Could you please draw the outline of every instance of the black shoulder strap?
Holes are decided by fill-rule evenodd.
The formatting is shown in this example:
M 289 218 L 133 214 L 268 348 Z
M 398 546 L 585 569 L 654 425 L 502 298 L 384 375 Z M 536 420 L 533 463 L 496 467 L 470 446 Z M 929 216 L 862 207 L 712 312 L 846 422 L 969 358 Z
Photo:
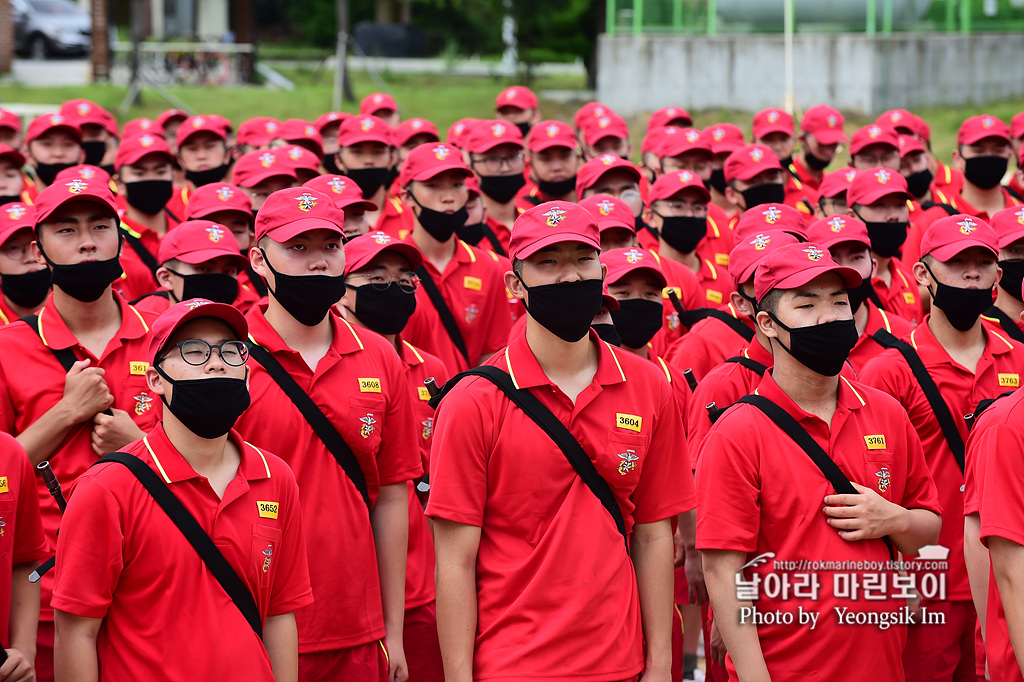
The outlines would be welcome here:
M 415 271 L 435 308 L 448 335 L 468 365 L 475 364 L 470 360 L 465 343 L 456 321 L 436 284 L 424 265 L 420 265 Z
M 894 348 L 899 351 L 906 361 L 919 384 L 937 420 L 959 468 L 963 473 L 965 466 L 965 444 L 956 426 L 953 415 L 948 406 L 943 399 L 939 390 L 916 351 L 910 344 L 900 340 L 883 329 L 879 329 L 871 337 L 884 348 Z
M 483 227 L 485 235 L 493 248 L 495 253 L 502 256 L 507 256 L 507 254 L 502 244 L 501 244 L 493 230 L 484 222 Z
M 993 305 L 989 310 L 984 313 L 985 316 L 993 318 L 997 320 L 1002 328 L 1010 337 L 1019 342 L 1024 342 L 1024 332 L 1005 312 Z
M 73 351 L 69 348 L 61 349 L 57 349 L 47 346 L 66 372 L 69 372 L 77 359 Z M 38 315 L 28 315 L 20 319 L 28 324 L 35 333 L 40 334 L 41 341 L 42 338 L 38 324 Z
M 763 377 L 767 370 L 767 366 L 744 356 L 737 356 L 726 359 L 724 362 L 736 363 L 741 365 L 751 371 Z
M 171 218 L 175 223 L 179 223 L 183 221 L 165 206 L 163 210 L 165 214 Z
M 701 308 L 686 311 L 680 315 L 680 323 L 688 327 L 691 327 L 701 320 L 709 317 L 714 318 L 728 325 L 731 329 L 748 342 L 754 338 L 754 330 L 745 325 L 742 321 L 720 310 L 713 308 Z
M 1002 188 L 1008 193 L 1015 199 L 1020 202 L 1024 202 L 1024 197 L 1013 188 L 1007 185 L 1002 185 Z
M 456 375 L 444 385 L 438 395 L 431 399 L 430 405 L 436 408 L 445 395 L 465 376 L 480 376 L 491 382 L 501 390 L 554 441 L 579 476 L 610 514 L 625 543 L 627 552 L 629 547 L 625 524 L 621 511 L 608 483 L 600 475 L 586 451 L 550 410 L 528 390 L 516 388 L 509 374 L 493 366 L 486 365 L 473 368 Z
M 310 397 L 295 381 L 279 362 L 264 347 L 253 343 L 250 353 L 264 368 L 294 404 L 348 476 L 357 489 L 368 509 L 371 507 L 366 480 L 362 470 L 351 449 L 340 434 Z
M 869 289 L 868 298 L 878 309 L 885 311 L 885 308 L 876 290 L 875 290 L 873 286 Z
M 859 494 L 853 485 L 827 453 L 789 413 L 769 399 L 759 395 L 748 395 L 741 398 L 736 402 L 751 405 L 763 412 L 773 423 L 781 429 L 806 453 L 825 476 L 837 494 Z M 886 546 L 892 559 L 896 558 L 894 546 L 888 536 L 883 536 L 882 539 Z
M 256 273 L 252 268 L 246 268 L 246 272 L 249 274 L 249 278 L 251 283 L 260 297 L 266 296 L 268 292 L 268 289 L 266 284 L 262 277 Z
M 96 463 L 119 463 L 131 471 L 190 543 L 215 578 L 235 604 L 258 637 L 262 640 L 262 618 L 252 593 L 209 536 L 168 487 L 150 467 L 138 458 L 123 452 L 115 452 L 100 459 Z
M 960 211 L 951 205 L 943 203 L 925 202 L 922 206 L 923 211 L 934 207 L 938 207 L 944 210 L 947 214 L 951 216 L 960 214 Z
M 994 403 L 1003 398 L 1011 395 L 1016 392 L 1013 390 L 1002 393 L 998 397 L 984 399 L 980 401 L 972 413 L 965 415 L 965 421 L 967 422 L 969 431 L 972 430 L 977 418 L 981 416 L 984 411 L 991 407 Z
M 159 264 L 157 260 L 142 243 L 140 239 L 131 233 L 122 226 L 119 228 L 128 244 L 144 263 L 153 275 L 155 280 L 155 273 L 159 268 Z
M 166 300 L 170 300 L 169 296 L 170 292 L 167 290 L 159 290 L 154 292 L 149 293 L 130 301 L 130 305 L 134 306 L 146 299 L 150 297 L 160 297 Z

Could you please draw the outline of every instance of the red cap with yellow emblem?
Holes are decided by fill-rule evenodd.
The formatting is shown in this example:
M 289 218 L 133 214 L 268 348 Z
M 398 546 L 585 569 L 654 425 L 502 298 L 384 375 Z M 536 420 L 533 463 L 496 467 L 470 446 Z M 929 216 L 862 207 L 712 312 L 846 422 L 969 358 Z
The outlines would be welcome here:
M 375 211 L 379 208 L 374 202 L 364 199 L 362 192 L 358 185 L 348 177 L 340 175 L 321 175 L 307 181 L 303 186 L 323 193 L 329 197 L 336 206 L 341 209 L 352 207 L 359 207 L 366 211 Z
M 598 223 L 590 211 L 575 203 L 563 201 L 544 202 L 519 215 L 512 228 L 509 246 L 509 255 L 511 259 L 524 259 L 543 248 L 561 242 L 582 242 L 600 251 L 600 237 Z
M 0 206 L 0 247 L 12 236 L 21 229 L 33 229 L 36 221 L 36 214 L 34 206 L 19 202 L 13 202 Z
M 860 219 L 843 215 L 833 215 L 833 216 L 819 220 L 811 224 L 807 230 L 808 240 L 821 245 L 829 249 L 837 244 L 848 242 L 856 242 L 870 249 L 871 243 L 866 225 Z
M 176 304 L 160 315 L 152 324 L 149 351 L 151 364 L 156 364 L 158 356 L 178 328 L 192 320 L 204 317 L 212 317 L 222 320 L 234 330 L 237 340 L 248 340 L 248 323 L 240 311 L 231 305 L 213 302 L 205 299 L 191 299 Z
M 555 147 L 561 147 L 576 150 L 576 139 L 573 129 L 566 123 L 554 120 L 547 120 L 539 123 L 531 128 L 527 138 L 527 146 L 531 153 L 537 153 Z
M 945 262 L 966 249 L 977 246 L 989 251 L 994 257 L 998 257 L 999 241 L 996 231 L 986 222 L 973 216 L 960 214 L 942 218 L 932 223 L 923 234 L 920 247 L 921 256 L 930 255 L 941 262 Z
M 327 195 L 314 189 L 303 187 L 285 189 L 272 193 L 258 213 L 255 226 L 255 237 L 257 242 L 267 235 L 276 242 L 283 243 L 304 232 L 319 229 L 327 229 L 343 236 L 344 214 L 331 200 Z
M 638 270 L 644 270 L 653 274 L 662 289 L 667 285 L 667 280 L 655 257 L 650 253 L 636 247 L 629 247 L 609 250 L 601 253 L 600 261 L 607 266 L 606 283 L 613 285 L 628 274 Z
M 256 150 L 242 155 L 235 164 L 232 177 L 233 183 L 241 187 L 251 188 L 263 181 L 272 177 L 283 176 L 296 180 L 295 167 L 287 159 L 286 154 L 276 150 Z
M 447 171 L 456 171 L 466 177 L 472 176 L 472 172 L 463 162 L 461 153 L 453 147 L 440 142 L 423 144 L 411 150 L 406 158 L 398 179 L 401 187 L 408 187 L 410 182 L 427 180 Z
M 754 275 L 757 266 L 775 249 L 788 244 L 795 244 L 800 243 L 798 239 L 792 235 L 784 232 L 774 231 L 764 231 L 749 235 L 741 240 L 737 240 L 729 256 L 729 272 L 733 279 L 735 287 L 738 291 L 740 285 L 749 281 Z
M 847 205 L 851 207 L 855 205 L 869 205 L 882 198 L 891 194 L 898 194 L 907 199 L 911 199 L 906 180 L 899 172 L 879 167 L 880 168 L 858 170 L 847 191 Z
M 617 198 L 606 194 L 594 194 L 578 202 L 580 206 L 587 209 L 598 220 L 599 232 L 614 228 L 624 228 L 635 234 L 636 224 L 632 211 L 628 204 Z
M 386 250 L 391 250 L 401 254 L 408 260 L 411 268 L 415 269 L 421 265 L 423 259 L 421 254 L 417 248 L 411 244 L 399 240 L 383 232 L 377 231 L 361 235 L 350 240 L 345 245 L 345 274 L 349 275 L 368 265 L 377 255 Z
M 105 209 L 112 215 L 116 217 L 118 213 L 114 195 L 108 184 L 91 180 L 84 180 L 77 177 L 66 182 L 62 181 L 56 181 L 40 193 L 35 199 L 36 217 L 36 226 L 44 222 L 52 213 L 65 204 L 76 201 L 87 201 L 98 205 Z
M 648 206 L 659 200 L 666 200 L 686 189 L 692 189 L 698 191 L 705 202 L 711 201 L 710 193 L 699 176 L 688 170 L 665 173 L 657 179 L 648 192 Z
M 807 242 L 784 245 L 772 251 L 757 268 L 754 276 L 755 284 L 755 298 L 759 304 L 772 289 L 794 289 L 804 285 L 821 275 L 831 272 L 839 275 L 847 288 L 854 288 L 861 284 L 863 278 L 855 269 L 838 265 L 826 248 L 819 244 Z
M 172 163 L 174 159 L 169 147 L 163 137 L 155 134 L 144 133 L 140 135 L 123 140 L 118 146 L 115 157 L 114 166 L 118 170 L 124 166 L 138 163 L 141 159 L 150 154 L 160 154 L 168 163 Z
M 223 211 L 231 211 L 244 214 L 251 220 L 252 218 L 251 201 L 247 193 L 235 185 L 227 183 L 212 183 L 198 188 L 191 194 L 184 217 L 187 221 L 205 217 Z
M 248 267 L 248 260 L 240 254 L 239 244 L 230 230 L 223 225 L 207 220 L 186 220 L 168 232 L 161 241 L 158 253 L 158 259 L 161 264 L 173 259 L 190 264 L 199 264 L 220 257 L 230 257 L 239 268 Z
M 733 151 L 727 158 L 724 164 L 723 171 L 726 182 L 728 183 L 734 180 L 749 181 L 766 170 L 783 170 L 781 163 L 770 148 L 762 144 L 750 144 Z

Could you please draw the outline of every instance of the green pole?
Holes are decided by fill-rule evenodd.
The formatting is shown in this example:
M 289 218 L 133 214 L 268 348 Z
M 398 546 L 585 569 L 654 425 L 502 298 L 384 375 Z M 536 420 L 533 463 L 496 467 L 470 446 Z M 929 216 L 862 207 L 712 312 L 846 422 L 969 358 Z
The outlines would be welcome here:
M 951 32 L 955 31 L 956 13 L 956 0 L 946 0 L 945 27 L 946 32 Z
M 683 9 L 682 4 L 682 0 L 673 0 L 672 9 L 672 16 L 674 32 L 680 32 L 682 28 L 682 15 Z
M 616 0 L 606 0 L 606 33 L 609 35 L 614 35 L 616 27 Z
M 868 0 L 867 7 L 866 34 L 869 36 L 874 36 L 876 32 L 876 15 L 877 13 L 876 0 Z
M 888 35 L 892 33 L 893 23 L 893 0 L 883 0 L 883 6 L 882 29 L 883 34 Z
M 961 4 L 960 31 L 962 35 L 970 35 L 971 31 L 972 9 L 970 0 L 961 0 Z
M 707 0 L 707 34 L 710 38 L 717 34 L 717 0 Z
M 643 33 L 643 0 L 634 0 L 633 5 L 633 31 L 634 35 L 639 35 Z

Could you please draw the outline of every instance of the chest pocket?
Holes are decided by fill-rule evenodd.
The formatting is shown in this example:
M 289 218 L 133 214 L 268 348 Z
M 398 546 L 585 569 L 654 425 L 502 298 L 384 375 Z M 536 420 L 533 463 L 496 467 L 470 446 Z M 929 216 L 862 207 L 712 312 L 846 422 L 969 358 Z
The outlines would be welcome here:
M 160 397 L 149 389 L 145 376 L 129 375 L 124 383 L 121 395 L 116 398 L 114 406 L 125 411 L 138 426 L 144 430 L 154 427 L 158 419 L 160 411 L 159 407 Z
M 277 566 L 282 559 L 280 553 L 283 533 L 281 529 L 266 525 L 254 524 L 252 532 L 249 563 L 247 567 L 247 579 L 256 587 L 255 594 L 256 600 L 261 612 L 266 614 Z
M 626 433 L 616 430 L 608 433 L 604 452 L 597 458 L 595 465 L 600 474 L 616 492 L 628 497 L 637 484 L 645 462 L 649 447 L 649 435 Z
M 385 417 L 386 401 L 382 395 L 362 394 L 350 397 L 348 415 L 343 419 L 347 422 L 344 429 L 338 429 L 345 437 L 346 441 L 353 450 L 361 450 L 370 454 L 375 454 L 380 447 L 382 431 L 385 427 Z
M 897 473 L 894 469 L 894 457 L 892 451 L 879 449 L 877 450 L 868 450 L 865 455 L 865 478 L 861 484 L 872 489 L 887 500 L 898 502 L 902 499 L 902 493 L 896 494 L 897 489 L 902 491 L 905 482 L 894 480 Z

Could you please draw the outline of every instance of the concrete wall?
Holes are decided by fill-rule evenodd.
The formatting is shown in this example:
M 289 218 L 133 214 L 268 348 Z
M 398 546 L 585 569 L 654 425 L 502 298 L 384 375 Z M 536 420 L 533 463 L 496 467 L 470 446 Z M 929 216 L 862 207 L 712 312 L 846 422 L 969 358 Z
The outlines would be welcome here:
M 876 114 L 890 108 L 916 108 L 952 104 L 977 104 L 1024 95 L 1024 80 L 1018 67 L 1024 51 L 1024 33 L 975 34 L 970 36 L 913 33 L 871 37 L 862 34 L 794 35 L 795 97 L 802 108 L 826 102 L 842 110 Z M 715 36 L 651 35 L 599 35 L 597 98 L 625 116 L 673 105 L 697 109 L 724 108 L 751 111 L 783 104 L 785 87 L 783 35 L 735 35 Z

